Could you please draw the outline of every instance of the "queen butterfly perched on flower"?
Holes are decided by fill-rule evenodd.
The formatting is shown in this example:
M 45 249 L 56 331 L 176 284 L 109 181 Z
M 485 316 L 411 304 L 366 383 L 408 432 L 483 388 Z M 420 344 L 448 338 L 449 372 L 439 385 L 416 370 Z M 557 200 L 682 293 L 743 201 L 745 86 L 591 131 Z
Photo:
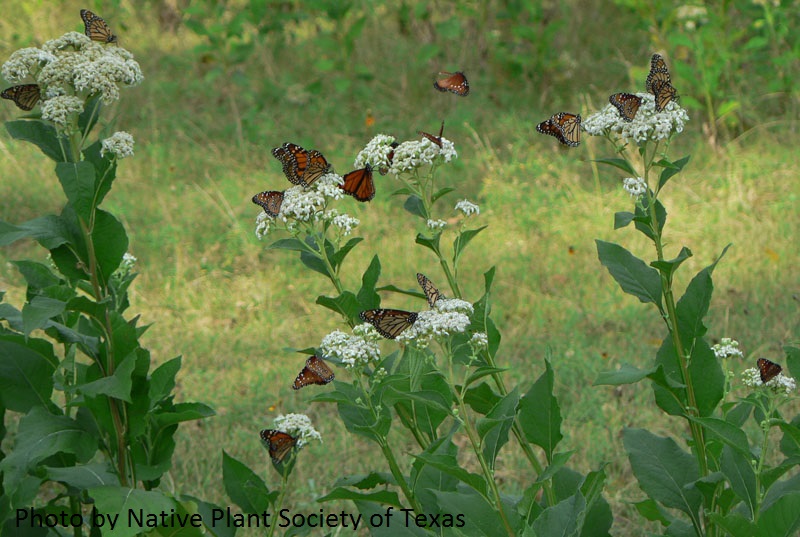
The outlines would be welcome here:
M 614 94 L 609 97 L 609 102 L 617 108 L 623 120 L 629 122 L 633 120 L 638 110 L 642 103 L 642 98 L 634 94 L 622 92 Z
M 429 140 L 433 143 L 441 148 L 442 146 L 442 137 L 444 125 L 444 119 L 441 124 L 440 130 L 438 136 L 433 135 L 422 131 L 417 132 Z
M 34 107 L 41 98 L 40 89 L 37 84 L 24 84 L 11 87 L 4 90 L 0 93 L 0 97 L 11 100 L 22 110 L 29 111 Z
M 671 101 L 677 98 L 677 91 L 672 85 L 669 71 L 663 58 L 658 54 L 654 54 L 651 59 L 651 66 L 650 71 L 646 80 L 646 90 L 654 95 L 655 99 L 655 107 L 657 112 L 661 112 L 667 105 Z
M 334 380 L 335 376 L 333 372 L 323 360 L 316 356 L 312 356 L 306 360 L 305 366 L 295 379 L 292 388 L 296 390 L 312 384 L 317 385 L 324 385 L 329 383 Z
M 782 370 L 781 366 L 771 361 L 764 358 L 760 358 L 757 360 L 757 364 L 761 379 L 764 384 L 776 377 Z
M 470 90 L 468 81 L 464 73 L 459 71 L 454 73 L 446 72 L 440 72 L 439 75 L 445 77 L 438 80 L 433 84 L 434 88 L 442 92 L 448 91 L 460 96 L 467 96 Z
M 578 114 L 573 114 L 564 112 L 560 112 L 552 116 L 547 120 L 538 124 L 536 128 L 538 132 L 556 137 L 562 144 L 572 147 L 577 147 L 580 143 L 580 130 L 581 116 Z
M 117 37 L 111 30 L 103 18 L 86 9 L 81 9 L 80 14 L 85 26 L 85 35 L 89 37 L 91 40 L 106 43 L 117 42 Z
M 347 173 L 343 178 L 343 184 L 339 185 L 342 190 L 347 194 L 352 196 L 357 200 L 361 202 L 367 202 L 374 198 L 376 191 L 374 184 L 372 171 L 373 169 L 369 163 L 364 168 Z
M 394 339 L 414 323 L 417 319 L 418 313 L 392 309 L 375 309 L 364 311 L 360 313 L 360 317 L 363 321 L 373 325 L 381 336 L 390 339 Z
M 279 463 L 283 461 L 287 455 L 297 443 L 297 438 L 293 437 L 287 433 L 281 431 L 270 429 L 263 429 L 260 434 L 262 442 L 269 452 L 270 456 L 275 463 Z
M 420 273 L 417 273 L 417 279 L 425 295 L 430 307 L 433 308 L 436 302 L 441 298 L 445 298 L 444 296 L 426 276 Z
M 394 153 L 394 149 L 398 147 L 399 143 L 395 141 L 390 144 L 391 150 L 387 156 L 387 161 L 390 167 L 393 162 Z M 390 169 L 388 167 L 379 167 L 379 171 L 381 175 L 386 175 Z
M 284 191 L 265 191 L 257 194 L 252 198 L 252 202 L 262 207 L 267 215 L 273 218 L 277 217 L 280 212 L 280 210 L 284 197 Z
M 314 183 L 320 177 L 330 171 L 331 166 L 322 154 L 316 150 L 309 151 L 293 143 L 287 142 L 280 147 L 274 148 L 272 151 L 273 156 L 281 162 L 283 166 L 283 171 L 289 181 L 293 184 L 307 187 Z

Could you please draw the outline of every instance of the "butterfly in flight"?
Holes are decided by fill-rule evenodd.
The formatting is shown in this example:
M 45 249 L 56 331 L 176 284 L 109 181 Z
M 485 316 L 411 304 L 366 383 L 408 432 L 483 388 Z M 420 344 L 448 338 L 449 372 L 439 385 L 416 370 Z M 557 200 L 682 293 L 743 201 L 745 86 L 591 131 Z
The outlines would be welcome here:
M 663 57 L 658 54 L 654 54 L 651 59 L 651 68 L 646 80 L 646 90 L 655 96 L 655 107 L 657 112 L 661 112 L 673 99 L 677 99 L 677 90 L 672 86 L 670 74 Z
M 580 143 L 580 131 L 581 115 L 561 112 L 552 116 L 547 120 L 538 124 L 536 130 L 540 133 L 550 135 L 555 137 L 563 144 L 572 147 L 577 147 Z
M 459 71 L 454 73 L 446 72 L 440 72 L 439 75 L 445 77 L 437 80 L 433 85 L 436 90 L 443 92 L 448 91 L 460 96 L 464 97 L 468 95 L 470 90 L 468 81 L 464 73 Z
M 273 156 L 281 162 L 283 166 L 283 171 L 289 181 L 293 184 L 307 187 L 314 183 L 320 177 L 330 171 L 331 166 L 322 154 L 316 150 L 309 151 L 293 143 L 287 142 L 280 147 L 274 148 L 272 151 Z
M 394 339 L 414 323 L 417 319 L 418 313 L 392 309 L 375 309 L 364 311 L 360 313 L 360 317 L 363 321 L 373 325 L 380 335 L 388 339 Z
M 757 364 L 761 379 L 764 384 L 776 377 L 782 370 L 781 366 L 771 361 L 764 358 L 760 358 L 757 360 Z
M 277 217 L 280 212 L 280 210 L 284 197 L 284 191 L 265 191 L 257 194 L 252 198 L 252 202 L 262 207 L 267 215 L 273 218 Z
M 420 273 L 417 273 L 417 279 L 425 295 L 430 307 L 433 308 L 436 302 L 441 298 L 445 298 L 444 296 L 427 277 Z
M 352 171 L 343 176 L 343 184 L 339 185 L 342 190 L 347 194 L 352 196 L 357 200 L 361 202 L 367 202 L 374 198 L 376 191 L 373 179 L 372 167 L 369 163 L 364 168 Z
M 334 380 L 335 376 L 333 372 L 323 360 L 316 356 L 312 356 L 306 360 L 305 366 L 295 379 L 292 388 L 296 390 L 312 384 L 317 385 L 324 385 Z
M 297 438 L 293 437 L 287 433 L 281 431 L 270 429 L 263 429 L 260 434 L 262 442 L 269 452 L 270 456 L 275 463 L 279 463 L 283 461 L 287 455 L 297 443 Z
M 39 100 L 41 96 L 39 86 L 35 84 L 24 84 L 11 87 L 4 90 L 0 93 L 1 98 L 12 100 L 20 109 L 27 111 L 32 110 Z
M 111 30 L 103 18 L 86 9 L 81 9 L 80 14 L 85 26 L 85 35 L 89 37 L 91 40 L 106 43 L 117 42 L 117 37 Z
M 441 124 L 440 130 L 438 136 L 433 135 L 422 131 L 417 132 L 429 140 L 433 143 L 441 148 L 442 146 L 442 136 L 444 125 L 444 119 Z
M 638 110 L 642 103 L 642 98 L 634 94 L 621 92 L 614 94 L 609 97 L 609 102 L 618 109 L 620 115 L 624 121 L 631 122 L 634 118 Z

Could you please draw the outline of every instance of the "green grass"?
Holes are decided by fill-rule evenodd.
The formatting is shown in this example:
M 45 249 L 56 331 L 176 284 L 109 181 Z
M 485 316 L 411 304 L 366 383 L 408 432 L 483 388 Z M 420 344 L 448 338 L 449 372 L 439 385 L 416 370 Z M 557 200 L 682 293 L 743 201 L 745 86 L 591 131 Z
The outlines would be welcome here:
M 227 505 L 221 478 L 221 449 L 255 468 L 274 487 L 279 483 L 256 436 L 280 412 L 309 412 L 325 443 L 308 447 L 288 501 L 294 509 L 315 509 L 312 499 L 329 491 L 338 476 L 384 469 L 377 449 L 346 433 L 332 406 L 308 403 L 315 387 L 296 393 L 288 388 L 305 357 L 285 350 L 318 345 L 323 335 L 343 324 L 313 302 L 333 289 L 286 251 L 268 251 L 253 235 L 256 208 L 249 199 L 256 192 L 286 184 L 270 148 L 289 140 L 322 150 L 340 173 L 347 172 L 357 151 L 377 132 L 390 132 L 405 140 L 446 120 L 445 135 L 457 144 L 459 161 L 441 171 L 457 190 L 451 201 L 467 197 L 481 204 L 480 224 L 490 225 L 470 246 L 461 264 L 464 298 L 477 301 L 482 291 L 482 272 L 497 266 L 494 317 L 503 335 L 500 359 L 509 385 L 528 385 L 544 371 L 544 357 L 551 359 L 565 422 L 563 450 L 575 450 L 571 464 L 583 473 L 609 461 L 607 495 L 615 511 L 617 535 L 636 535 L 642 524 L 628 503 L 641 498 L 622 449 L 619 431 L 627 426 L 684 436 L 680 425 L 661 416 L 646 386 L 592 387 L 599 372 L 627 363 L 646 366 L 666 332 L 655 311 L 621 292 L 597 259 L 594 238 L 621 243 L 647 260 L 653 250 L 629 229 L 613 231 L 613 213 L 633 206 L 620 187 L 622 175 L 607 167 L 594 176 L 590 159 L 610 155 L 600 140 L 587 139 L 578 150 L 560 150 L 552 138 L 536 135 L 534 125 L 561 106 L 578 109 L 585 96 L 600 107 L 607 92 L 582 85 L 570 99 L 563 93 L 537 94 L 529 83 L 518 88 L 478 70 L 470 78 L 474 93 L 465 100 L 431 91 L 429 79 L 437 69 L 428 63 L 380 71 L 402 82 L 372 81 L 355 98 L 347 94 L 307 94 L 301 105 L 291 100 L 283 81 L 302 77 L 294 71 L 303 49 L 283 58 L 265 51 L 264 59 L 234 70 L 235 77 L 210 79 L 208 68 L 191 50 L 200 40 L 183 28 L 175 35 L 157 33 L 156 15 L 123 1 L 120 9 L 131 14 L 122 43 L 135 53 L 147 78 L 142 86 L 125 92 L 115 112 L 115 127 L 135 134 L 136 156 L 121 163 L 117 181 L 104 206 L 124 221 L 140 275 L 132 289 L 132 309 L 151 325 L 144 340 L 156 363 L 183 355 L 177 400 L 206 402 L 216 409 L 217 417 L 181 427 L 169 488 Z M 669 256 L 686 244 L 695 253 L 679 274 L 681 289 L 695 272 L 711 263 L 729 242 L 734 244 L 715 272 L 715 297 L 708 321 L 710 338 L 735 337 L 750 357 L 782 358 L 781 345 L 798 340 L 800 325 L 797 268 L 800 264 L 796 146 L 800 136 L 781 125 L 760 128 L 716 149 L 707 145 L 695 113 L 686 131 L 673 146 L 671 156 L 693 155 L 686 172 L 673 179 L 663 199 L 668 211 Z M 344 266 L 344 282 L 354 288 L 371 257 L 378 252 L 383 268 L 381 283 L 413 288 L 417 270 L 444 284 L 433 257 L 413 243 L 419 226 L 389 193 L 399 185 L 390 177 L 376 176 L 378 198 L 363 206 L 344 199 L 343 208 L 363 220 L 356 233 L 365 238 Z M 51 163 L 33 149 L 0 135 L 0 212 L 4 221 L 18 222 L 60 209 L 63 202 Z M 79 5 L 70 3 L 57 18 L 39 17 L 34 27 L 18 27 L 15 41 L 0 44 L 3 59 L 33 35 L 37 43 L 77 26 Z M 20 277 L 6 261 L 27 258 L 42 260 L 46 252 L 27 242 L 0 249 L 0 289 L 8 290 L 6 300 L 19 307 L 24 295 Z M 518 473 L 523 458 L 512 443 L 502 453 L 497 477 L 508 491 L 521 491 L 533 476 Z M 386 29 L 373 28 L 362 37 L 374 48 L 360 52 L 360 62 L 382 66 L 378 46 L 386 46 Z M 611 89 L 623 78 L 621 66 L 611 61 L 594 86 Z M 395 307 L 420 308 L 419 301 L 389 294 L 383 301 Z M 629 54 L 647 64 L 647 36 L 638 34 L 638 50 Z M 398 454 L 410 443 L 398 425 L 394 430 Z M 0 119 L 17 118 L 17 110 L 3 102 Z M 367 108 L 379 121 L 371 131 L 363 125 Z M 587 55 L 575 54 L 581 72 L 590 65 Z M 411 52 L 414 44 L 399 38 L 397 46 Z M 588 14 L 578 26 L 592 23 Z

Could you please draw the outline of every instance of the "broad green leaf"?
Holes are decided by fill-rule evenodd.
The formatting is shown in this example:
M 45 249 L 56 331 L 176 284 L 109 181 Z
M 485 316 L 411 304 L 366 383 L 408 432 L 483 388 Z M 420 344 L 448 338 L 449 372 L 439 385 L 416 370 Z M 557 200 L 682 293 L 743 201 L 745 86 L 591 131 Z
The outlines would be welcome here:
M 440 198 L 445 195 L 451 192 L 455 191 L 455 189 L 451 187 L 443 187 L 431 196 L 431 201 L 434 203 Z
M 649 200 L 644 196 L 641 200 L 641 205 L 636 205 L 634 220 L 635 228 L 653 241 L 655 241 L 655 235 L 653 232 L 653 220 L 649 208 Z M 660 201 L 656 199 L 655 203 L 656 229 L 661 233 L 666 223 L 667 217 L 666 209 Z
M 714 263 L 699 272 L 691 281 L 683 295 L 679 300 L 676 307 L 677 311 L 678 327 L 680 337 L 688 351 L 691 347 L 693 340 L 703 336 L 707 330 L 703 323 L 704 318 L 708 311 L 713 291 L 712 273 L 717 264 L 725 254 L 730 246 L 728 244 Z
M 507 368 L 501 368 L 486 366 L 479 366 L 474 369 L 465 382 L 463 386 L 467 387 L 471 385 L 475 382 L 487 376 L 491 375 L 495 375 L 503 372 L 507 370 Z
M 17 226 L 0 221 L 0 246 L 4 246 L 24 238 L 31 238 L 35 240 L 45 248 L 51 250 L 65 243 L 70 242 L 73 236 L 72 232 L 61 218 L 55 215 L 48 215 L 30 220 Z
M 663 159 L 655 164 L 664 167 L 664 169 L 660 175 L 659 179 L 658 190 L 662 189 L 669 179 L 681 171 L 689 161 L 690 155 L 673 162 L 670 162 Z
M 66 303 L 60 300 L 56 300 L 41 296 L 36 296 L 23 306 L 22 313 L 24 331 L 25 335 L 29 335 L 33 330 L 43 328 L 49 323 L 50 319 L 58 316 L 65 311 Z
M 404 203 L 403 208 L 408 212 L 413 215 L 417 216 L 425 220 L 426 220 L 430 217 L 426 213 L 423 202 L 420 198 L 415 195 L 410 195 Z
M 155 369 L 151 375 L 148 392 L 148 397 L 152 408 L 157 404 L 163 400 L 170 397 L 175 386 L 176 380 L 176 376 L 181 367 L 181 357 L 179 356 L 168 361 L 162 364 Z
M 519 408 L 519 421 L 527 440 L 541 447 L 544 451 L 548 461 L 552 461 L 554 450 L 563 437 L 560 431 L 561 421 L 560 408 L 557 400 L 553 393 L 554 379 L 553 371 L 549 361 L 545 360 L 546 370 L 532 386 L 528 392 L 520 399 Z
M 484 382 L 475 387 L 468 389 L 464 397 L 465 401 L 473 410 L 479 414 L 484 415 L 488 414 L 493 407 L 500 401 L 501 396 L 495 392 L 488 383 Z
M 30 142 L 39 147 L 45 155 L 57 162 L 65 162 L 67 151 L 66 147 L 62 147 L 59 137 L 54 127 L 48 123 L 41 120 L 14 120 L 16 121 L 6 121 L 5 126 L 12 138 Z M 17 178 L 19 182 L 23 178 Z
M 399 507 L 403 507 L 396 492 L 387 490 L 382 490 L 375 492 L 359 492 L 343 487 L 336 487 L 328 493 L 315 500 L 318 502 L 324 502 L 338 500 L 367 501 Z
M 368 267 L 362 276 L 362 284 L 357 295 L 358 302 L 363 309 L 374 309 L 380 307 L 380 296 L 376 291 L 376 285 L 381 273 L 381 264 L 377 253 L 372 259 Z
M 69 201 L 75 211 L 84 223 L 88 224 L 91 212 L 94 207 L 95 183 L 95 168 L 91 163 L 84 161 L 79 162 L 59 162 L 56 166 L 56 174 Z
M 633 220 L 636 214 L 629 212 L 616 212 L 614 216 L 614 229 L 620 229 L 625 227 L 629 225 Z
M 419 244 L 428 248 L 438 255 L 439 254 L 441 231 L 435 233 L 434 237 L 428 237 L 420 233 L 416 237 L 415 243 Z
M 300 239 L 294 238 L 287 238 L 285 239 L 281 239 L 274 242 L 267 247 L 269 249 L 280 249 L 292 251 L 297 251 L 302 252 L 307 249 L 304 244 Z
M 261 513 L 268 510 L 278 496 L 278 491 L 270 491 L 262 479 L 243 463 L 232 457 L 223 450 L 223 457 L 222 466 L 224 487 L 229 498 L 245 513 Z
M 620 169 L 637 177 L 637 172 L 633 169 L 628 161 L 624 159 L 616 158 L 603 158 L 599 159 L 595 159 L 594 162 L 606 164 Z
M 128 238 L 123 225 L 112 214 L 98 209 L 95 214 L 95 222 L 92 239 L 99 269 L 103 282 L 108 281 L 111 275 L 119 266 L 128 248 Z
M 83 384 L 72 386 L 67 391 L 81 393 L 89 397 L 97 397 L 103 395 L 124 401 L 132 404 L 131 393 L 132 382 L 131 377 L 136 362 L 136 358 L 135 354 L 129 354 L 115 369 L 113 375 L 106 375 L 102 376 L 96 380 Z M 90 368 L 90 370 L 95 370 L 95 368 Z
M 220 515 L 227 516 L 227 511 L 221 506 L 201 500 L 190 495 L 184 495 L 179 496 L 180 503 L 193 502 L 196 512 L 200 514 L 203 522 L 203 527 L 199 528 L 203 533 L 203 537 L 235 537 L 237 528 L 228 526 L 224 519 L 219 519 Z M 169 535 L 164 537 L 170 537 Z
M 117 161 L 107 156 L 101 156 L 101 143 L 98 139 L 98 141 L 86 148 L 83 152 L 86 160 L 94 166 L 96 174 L 95 199 L 96 197 L 95 205 L 99 206 L 111 188 L 116 175 Z
M 759 518 L 757 525 L 759 532 L 759 537 L 792 537 L 797 535 L 800 530 L 800 497 L 800 493 L 795 493 L 782 496 L 769 506 L 765 505 Z
M 663 310 L 662 303 L 662 292 L 661 281 L 658 271 L 648 266 L 621 246 L 596 239 L 599 261 L 605 266 L 624 291 L 635 296 L 643 303 L 651 302 L 657 305 L 659 310 Z
M 349 291 L 345 291 L 336 298 L 324 296 L 317 297 L 316 303 L 324 307 L 337 313 L 348 320 L 353 320 L 358 319 L 358 315 L 363 309 L 355 295 Z
M 508 432 L 512 427 L 520 400 L 518 390 L 516 386 L 512 391 L 502 398 L 486 416 L 478 419 L 476 423 L 476 428 L 481 440 L 481 446 L 485 460 L 492 469 L 500 449 L 508 442 Z
M 435 453 L 424 452 L 414 456 L 417 460 L 429 465 L 454 478 L 468 486 L 473 490 L 483 495 L 487 493 L 488 488 L 483 476 L 471 473 L 459 466 L 455 457 L 455 453 L 439 450 Z
M 79 132 L 86 133 L 90 132 L 97 122 L 100 116 L 103 102 L 101 98 L 101 94 L 98 92 L 87 99 L 84 105 L 84 109 L 78 117 L 78 122 Z
M 537 476 L 536 481 L 539 482 L 546 481 L 552 477 L 563 468 L 575 452 L 574 450 L 558 453 L 553 454 L 552 460 L 541 474 Z
M 500 535 L 505 535 L 509 532 L 504 530 L 504 524 L 495 507 L 487 502 L 484 497 L 475 492 L 465 490 L 454 492 L 444 491 L 446 492 L 435 491 L 437 501 L 442 512 L 449 513 L 455 517 L 462 515 L 455 523 L 457 525 L 462 522 L 463 534 L 472 537 L 496 537 Z M 519 521 L 512 509 L 506 509 L 506 515 L 510 518 L 509 522 L 512 527 L 516 527 Z
M 710 521 L 717 525 L 726 532 L 725 535 L 732 537 L 747 537 L 762 536 L 757 531 L 756 527 L 751 520 L 744 517 L 741 513 L 734 512 L 722 517 L 719 513 L 712 512 L 707 514 Z M 769 535 L 765 535 L 762 537 L 769 537 Z
M 341 265 L 348 254 L 357 244 L 364 239 L 361 237 L 356 237 L 349 239 L 347 243 L 338 249 L 331 260 L 334 269 L 338 269 Z
M 669 280 L 671 281 L 676 270 L 682 263 L 693 255 L 689 248 L 683 247 L 676 258 L 671 260 L 657 261 L 653 261 L 650 265 L 658 270 Z
M 742 429 L 724 420 L 711 417 L 697 417 L 687 416 L 690 420 L 700 424 L 704 427 L 711 436 L 717 438 L 729 446 L 736 451 L 742 456 L 749 460 L 753 457 L 748 447 L 749 443 L 746 435 Z
M 454 426 L 447 435 L 432 441 L 425 449 L 412 463 L 410 473 L 409 482 L 418 501 L 423 505 L 435 505 L 435 497 L 433 491 L 456 491 L 460 482 L 472 483 L 472 486 L 479 486 L 481 490 L 485 490 L 485 482 L 478 476 L 473 476 L 460 467 L 458 461 L 458 449 L 452 441 L 452 436 L 456 430 Z M 436 462 L 436 464 L 426 464 L 425 457 Z M 455 475 L 451 472 L 456 469 L 461 474 Z M 444 471 L 439 467 L 446 467 L 448 471 Z
M 84 490 L 89 488 L 108 485 L 115 486 L 119 485 L 119 479 L 116 473 L 111 469 L 107 463 L 94 462 L 89 464 L 64 467 L 44 467 L 45 472 L 49 480 L 64 483 L 80 490 Z
M 3 407 L 16 412 L 25 413 L 36 407 L 48 407 L 53 390 L 53 373 L 59 360 L 54 356 L 52 346 L 47 352 L 43 349 L 38 350 L 4 338 L 0 340 L 0 399 Z
M 116 537 L 132 537 L 141 533 L 143 528 L 158 526 L 158 515 L 163 512 L 170 513 L 172 509 L 176 507 L 174 500 L 161 491 L 149 491 L 118 486 L 101 486 L 88 489 L 87 493 L 94 501 L 97 512 L 113 517 L 118 516 L 114 530 L 110 530 L 108 522 L 103 529 L 103 536 Z M 148 515 L 154 518 L 148 519 Z M 151 520 L 154 524 L 150 526 Z
M 532 527 L 534 531 L 534 535 L 548 536 L 553 535 L 566 536 L 579 534 L 585 514 L 586 503 L 581 493 L 576 493 L 575 495 L 563 500 L 556 504 L 545 509 L 537 519 L 533 522 Z
M 732 449 L 731 445 L 724 445 L 720 463 L 720 469 L 727 479 L 734 493 L 740 498 L 751 519 L 757 505 L 758 499 L 757 484 L 755 472 L 750 464 L 751 457 L 743 455 L 740 451 Z
M 629 364 L 622 364 L 618 370 L 601 372 L 598 376 L 593 385 L 620 385 L 636 383 L 654 372 L 656 368 L 643 369 L 639 369 Z
M 29 287 L 36 289 L 40 289 L 61 284 L 61 279 L 52 272 L 51 268 L 47 265 L 33 261 L 26 260 L 10 261 L 17 269 L 24 278 Z
M 454 265 L 457 265 L 459 259 L 463 251 L 472 239 L 480 232 L 489 226 L 483 226 L 476 229 L 466 230 L 459 234 L 457 236 L 453 244 L 453 252 L 454 250 L 453 259 Z

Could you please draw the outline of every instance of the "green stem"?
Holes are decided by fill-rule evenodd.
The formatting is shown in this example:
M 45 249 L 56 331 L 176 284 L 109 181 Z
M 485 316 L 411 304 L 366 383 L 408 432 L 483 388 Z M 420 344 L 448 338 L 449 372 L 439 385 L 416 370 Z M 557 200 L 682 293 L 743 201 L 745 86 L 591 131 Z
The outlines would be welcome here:
M 288 488 L 288 483 L 291 472 L 281 472 L 281 491 L 278 498 L 277 505 L 273 513 L 280 513 Z M 268 537 L 272 537 L 276 528 L 278 524 L 272 522 L 268 533 Z

